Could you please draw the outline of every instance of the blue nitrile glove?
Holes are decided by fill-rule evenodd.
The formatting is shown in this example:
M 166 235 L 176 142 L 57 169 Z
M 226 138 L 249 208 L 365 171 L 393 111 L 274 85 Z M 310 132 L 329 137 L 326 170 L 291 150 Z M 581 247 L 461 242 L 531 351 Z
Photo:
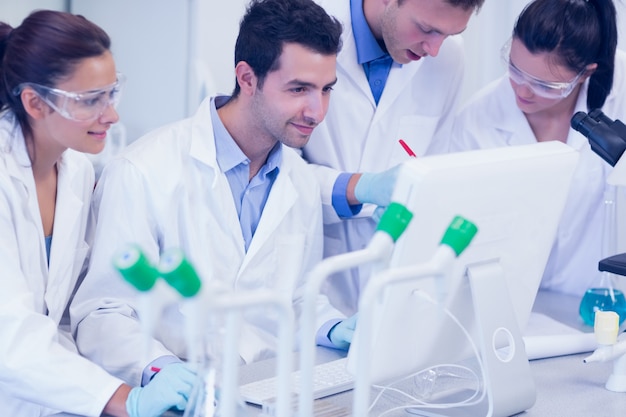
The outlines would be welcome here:
M 385 207 L 390 204 L 391 198 L 395 185 L 399 170 L 401 165 L 397 165 L 381 173 L 363 173 L 356 184 L 354 192 L 356 198 L 361 203 L 370 203 Z
M 158 372 L 146 386 L 142 387 L 136 387 L 131 390 L 126 401 L 126 408 L 130 417 L 156 417 L 161 416 L 164 412 L 173 407 L 179 410 L 184 410 L 193 387 L 196 381 L 196 374 L 183 363 L 173 363 L 165 366 Z
M 352 341 L 358 317 L 358 312 L 352 316 L 336 324 L 330 331 L 328 336 L 331 342 L 339 349 L 348 350 Z

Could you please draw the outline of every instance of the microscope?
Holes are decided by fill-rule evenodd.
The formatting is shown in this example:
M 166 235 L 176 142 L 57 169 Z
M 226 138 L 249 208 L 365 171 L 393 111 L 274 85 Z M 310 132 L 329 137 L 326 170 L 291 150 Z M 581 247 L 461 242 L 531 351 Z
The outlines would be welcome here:
M 614 186 L 626 186 L 626 157 L 622 157 L 626 148 L 626 126 L 619 120 L 613 120 L 608 117 L 599 109 L 595 109 L 588 113 L 578 112 L 571 118 L 571 126 L 587 138 L 593 151 L 614 168 L 607 180 L 608 184 Z M 594 330 L 599 346 L 591 355 L 584 359 L 584 363 L 600 361 L 613 361 L 613 370 L 605 385 L 606 389 L 616 392 L 626 392 L 626 333 L 622 333 L 618 339 L 620 319 L 616 311 L 605 311 L 599 310 L 595 312 Z M 603 273 L 611 273 L 626 276 L 626 253 L 622 253 L 600 260 L 598 269 Z
M 589 141 L 592 150 L 613 167 L 615 167 L 626 149 L 626 126 L 620 120 L 612 120 L 599 109 L 595 109 L 587 114 L 581 111 L 574 114 L 571 120 L 571 127 L 584 135 Z
M 577 131 L 583 134 L 588 140 L 593 151 L 614 168 L 613 172 L 609 175 L 608 183 L 614 185 L 626 185 L 626 157 L 622 157 L 626 148 L 626 125 L 619 120 L 612 120 L 599 109 L 595 109 L 588 113 L 582 111 L 575 113 L 571 120 L 571 126 Z M 599 264 L 599 270 L 626 276 L 626 253 L 612 256 L 601 260 Z

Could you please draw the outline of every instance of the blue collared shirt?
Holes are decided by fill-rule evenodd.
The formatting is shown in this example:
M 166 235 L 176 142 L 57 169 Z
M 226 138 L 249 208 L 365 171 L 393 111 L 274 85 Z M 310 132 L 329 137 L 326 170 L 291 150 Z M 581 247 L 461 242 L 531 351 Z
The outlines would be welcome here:
M 362 0 L 351 0 L 350 4 L 351 8 L 351 18 L 357 53 L 358 63 L 362 65 L 376 103 L 378 104 L 388 77 L 389 72 L 393 62 L 392 58 L 387 51 L 382 48 L 374 36 L 366 20 L 362 5 Z
M 211 108 L 211 117 L 215 139 L 217 163 L 226 176 L 230 186 L 237 211 L 244 240 L 246 252 L 247 251 L 258 225 L 272 186 L 279 172 L 279 168 L 282 158 L 282 148 L 279 142 L 270 152 L 266 162 L 252 179 L 249 179 L 249 168 L 250 160 L 240 149 L 223 124 L 217 113 L 217 109 L 226 103 L 229 97 L 221 96 L 215 99 Z
M 50 258 L 51 247 L 52 241 L 52 235 L 45 237 L 45 242 L 47 258 L 48 262 L 48 266 L 49 266 Z

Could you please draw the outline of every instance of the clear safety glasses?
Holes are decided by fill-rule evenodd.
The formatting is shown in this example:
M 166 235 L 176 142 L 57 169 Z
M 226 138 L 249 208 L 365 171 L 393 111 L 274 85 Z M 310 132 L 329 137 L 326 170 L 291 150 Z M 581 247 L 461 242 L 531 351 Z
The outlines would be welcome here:
M 579 80 L 585 73 L 584 69 L 569 82 L 556 82 L 544 81 L 526 73 L 514 65 L 510 59 L 510 50 L 512 41 L 508 40 L 501 49 L 501 57 L 507 67 L 509 77 L 516 85 L 525 85 L 537 95 L 549 99 L 559 99 L 567 97 L 573 91 Z
M 70 92 L 33 83 L 28 82 L 19 84 L 13 91 L 13 95 L 19 95 L 25 87 L 31 87 L 45 103 L 66 119 L 77 121 L 92 121 L 99 118 L 109 106 L 116 107 L 119 102 L 124 84 L 126 79 L 123 74 L 117 72 L 117 82 L 99 89 L 79 92 Z

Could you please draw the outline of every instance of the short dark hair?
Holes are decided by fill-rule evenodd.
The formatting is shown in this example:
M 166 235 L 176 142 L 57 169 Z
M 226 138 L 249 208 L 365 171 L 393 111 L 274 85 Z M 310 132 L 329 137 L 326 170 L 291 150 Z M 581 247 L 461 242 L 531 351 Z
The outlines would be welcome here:
M 461 8 L 466 11 L 471 10 L 478 11 L 482 6 L 485 0 L 443 0 L 447 3 L 456 8 L 457 7 Z M 406 0 L 398 0 L 398 5 L 402 5 Z
M 521 41 L 531 53 L 555 53 L 560 59 L 559 65 L 565 65 L 574 72 L 579 72 L 592 63 L 597 63 L 598 67 L 590 78 L 587 99 L 587 106 L 589 110 L 602 107 L 613 85 L 614 65 L 617 39 L 616 11 L 612 0 L 535 0 L 522 11 L 514 27 L 513 36 Z
M 13 94 L 13 89 L 23 82 L 30 82 L 52 87 L 64 77 L 72 73 L 76 66 L 82 59 L 101 55 L 110 49 L 110 38 L 103 29 L 81 16 L 59 11 L 39 10 L 33 12 L 23 20 L 20 26 L 13 28 L 5 23 L 0 23 L 0 111 L 9 108 L 14 112 L 26 139 L 33 133 L 20 97 Z
M 482 6 L 484 2 L 484 0 L 445 0 L 445 2 L 446 2 L 454 7 L 459 7 L 467 11 L 467 10 L 471 10 L 478 11 Z
M 341 23 L 327 14 L 323 8 L 311 0 L 252 0 L 240 24 L 240 28 L 235 47 L 235 65 L 242 61 L 249 64 L 259 81 L 257 86 L 262 87 L 266 75 L 271 71 L 278 69 L 279 59 L 285 43 L 297 43 L 324 55 L 337 55 L 341 47 L 341 36 L 342 28 Z M 232 96 L 237 97 L 241 88 L 236 81 Z

